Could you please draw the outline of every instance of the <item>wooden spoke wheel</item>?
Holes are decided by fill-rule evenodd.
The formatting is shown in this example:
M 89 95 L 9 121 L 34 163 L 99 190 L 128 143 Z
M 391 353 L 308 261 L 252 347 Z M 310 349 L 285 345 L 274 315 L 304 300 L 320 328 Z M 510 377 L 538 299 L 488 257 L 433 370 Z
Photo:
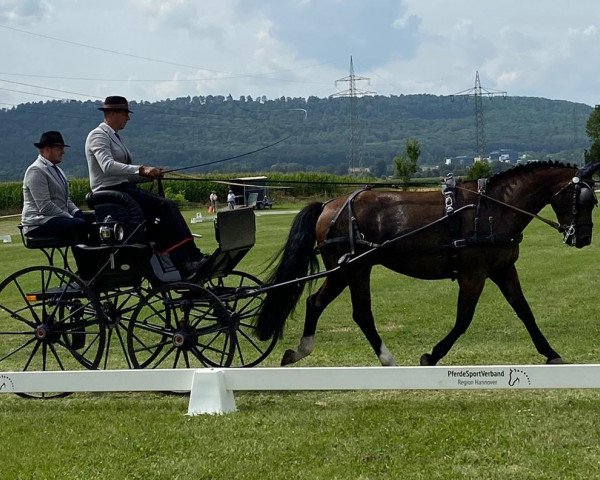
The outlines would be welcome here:
M 0 371 L 46 371 L 86 369 L 97 369 L 100 363 L 105 342 L 105 326 L 99 321 L 99 305 L 96 297 L 79 277 L 70 271 L 51 266 L 34 266 L 15 272 L 0 283 Z M 32 392 L 20 395 L 27 397 L 46 398 L 65 396 L 65 392 Z
M 195 284 L 178 282 L 157 287 L 142 298 L 129 323 L 127 341 L 129 356 L 134 368 L 172 368 L 225 367 L 231 365 L 235 349 L 235 337 L 231 316 L 222 302 L 212 293 L 206 289 Z
M 102 314 L 101 319 L 106 328 L 106 339 L 104 353 L 99 368 L 106 369 L 133 368 L 128 352 L 127 343 L 127 334 L 128 326 L 134 311 L 146 293 L 151 289 L 148 280 L 143 280 L 140 285 L 132 287 L 115 288 L 97 293 L 100 309 Z
M 255 335 L 254 320 L 264 300 L 265 294 L 256 294 L 252 293 L 263 284 L 257 277 L 243 272 L 234 271 L 224 277 L 211 279 L 205 286 L 223 302 L 230 313 L 234 324 L 235 350 L 233 361 L 230 367 L 252 367 L 261 363 L 272 351 L 278 339 L 275 337 L 265 342 L 258 340 Z

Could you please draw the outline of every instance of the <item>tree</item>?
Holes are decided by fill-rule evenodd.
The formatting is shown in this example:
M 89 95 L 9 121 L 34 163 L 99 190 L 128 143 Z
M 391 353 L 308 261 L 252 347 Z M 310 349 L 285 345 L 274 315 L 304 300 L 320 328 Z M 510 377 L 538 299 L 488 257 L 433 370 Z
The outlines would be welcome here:
M 420 143 L 415 139 L 408 139 L 406 142 L 406 149 L 405 154 L 400 154 L 393 158 L 397 176 L 404 182 L 408 182 L 417 171 L 417 162 L 421 152 L 420 147 Z
M 490 177 L 491 173 L 491 167 L 489 163 L 485 161 L 478 161 L 473 164 L 469 169 L 467 173 L 467 180 L 475 180 L 481 178 L 486 178 Z
M 600 161 L 600 106 L 596 106 L 588 118 L 586 125 L 586 132 L 588 136 L 593 142 L 589 150 L 586 149 L 584 155 L 585 159 L 585 163 L 590 163 Z
M 377 177 L 381 177 L 385 175 L 387 171 L 387 165 L 385 161 L 380 159 L 376 161 L 373 165 L 372 170 L 373 174 Z

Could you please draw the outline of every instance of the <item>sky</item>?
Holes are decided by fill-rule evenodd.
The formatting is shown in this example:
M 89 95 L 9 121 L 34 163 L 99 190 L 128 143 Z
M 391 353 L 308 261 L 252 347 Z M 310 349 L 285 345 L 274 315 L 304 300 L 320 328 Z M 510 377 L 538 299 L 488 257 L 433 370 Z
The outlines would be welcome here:
M 261 97 L 323 97 L 348 91 L 352 55 L 357 95 L 370 91 L 380 95 L 424 94 L 449 95 L 474 89 L 477 71 L 484 93 L 506 91 L 508 95 L 567 100 L 593 106 L 600 103 L 600 1 L 591 0 L 301 0 L 0 0 L 0 109 L 23 103 L 61 99 L 100 100 L 109 95 L 123 95 L 130 100 L 148 101 L 191 96 L 222 95 Z

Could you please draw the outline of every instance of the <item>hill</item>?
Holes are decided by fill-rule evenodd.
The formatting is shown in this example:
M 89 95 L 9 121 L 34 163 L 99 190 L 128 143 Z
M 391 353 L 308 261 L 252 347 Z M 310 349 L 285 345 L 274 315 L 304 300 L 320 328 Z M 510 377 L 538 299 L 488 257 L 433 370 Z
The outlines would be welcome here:
M 221 96 L 198 96 L 153 102 L 131 102 L 132 118 L 122 135 L 138 164 L 180 167 L 217 162 L 192 171 L 223 171 L 314 170 L 341 171 L 347 166 L 350 132 L 350 101 L 346 98 L 285 98 L 273 99 L 245 97 L 236 100 Z M 422 144 L 421 165 L 439 165 L 445 158 L 464 155 L 473 157 L 475 148 L 475 125 L 474 102 L 429 95 L 358 97 L 356 105 L 363 166 L 371 166 L 382 160 L 391 167 L 393 157 L 404 149 L 406 139 L 415 138 Z M 509 97 L 505 99 L 483 99 L 487 150 L 512 149 L 536 158 L 551 158 L 581 163 L 584 150 L 590 143 L 585 134 L 585 125 L 592 108 L 587 105 L 564 101 L 525 97 Z M 62 163 L 70 177 L 87 177 L 84 144 L 87 133 L 101 121 L 102 115 L 97 109 L 99 102 L 69 100 L 29 103 L 0 111 L 0 181 L 19 180 L 37 153 L 32 144 L 45 130 L 60 130 L 71 147 Z M 283 139 L 281 143 L 254 154 L 223 162 L 219 161 L 261 148 Z

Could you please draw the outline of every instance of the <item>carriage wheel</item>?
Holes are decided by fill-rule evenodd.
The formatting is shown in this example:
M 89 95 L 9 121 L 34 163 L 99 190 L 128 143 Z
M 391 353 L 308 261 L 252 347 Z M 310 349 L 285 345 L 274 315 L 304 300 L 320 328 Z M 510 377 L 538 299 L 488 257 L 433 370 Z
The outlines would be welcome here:
M 129 323 L 127 339 L 129 356 L 134 368 L 191 368 L 211 366 L 229 366 L 233 359 L 235 345 L 231 315 L 217 297 L 206 289 L 190 283 L 175 283 L 161 286 L 152 290 L 142 298 Z
M 127 330 L 131 318 L 142 297 L 151 289 L 148 280 L 143 280 L 140 286 L 119 288 L 98 292 L 99 304 L 106 330 L 106 339 L 104 353 L 99 368 L 104 369 L 133 368 L 127 349 Z
M 234 271 L 225 277 L 211 279 L 205 286 L 220 299 L 231 313 L 235 326 L 236 349 L 231 367 L 250 367 L 258 365 L 270 354 L 278 340 L 276 336 L 265 342 L 258 340 L 255 333 L 254 319 L 263 303 L 265 294 L 251 295 L 251 291 L 263 285 L 257 277 L 243 272 Z M 246 298 L 241 296 L 246 293 L 250 293 Z
M 86 369 L 97 369 L 101 359 L 105 340 L 105 326 L 98 322 L 99 309 L 96 297 L 76 275 L 66 270 L 51 266 L 38 266 L 24 269 L 14 273 L 0 283 L 0 369 L 6 371 L 45 371 Z M 67 393 L 57 392 L 50 393 L 32 392 L 20 395 L 25 397 L 48 398 L 63 396 Z

